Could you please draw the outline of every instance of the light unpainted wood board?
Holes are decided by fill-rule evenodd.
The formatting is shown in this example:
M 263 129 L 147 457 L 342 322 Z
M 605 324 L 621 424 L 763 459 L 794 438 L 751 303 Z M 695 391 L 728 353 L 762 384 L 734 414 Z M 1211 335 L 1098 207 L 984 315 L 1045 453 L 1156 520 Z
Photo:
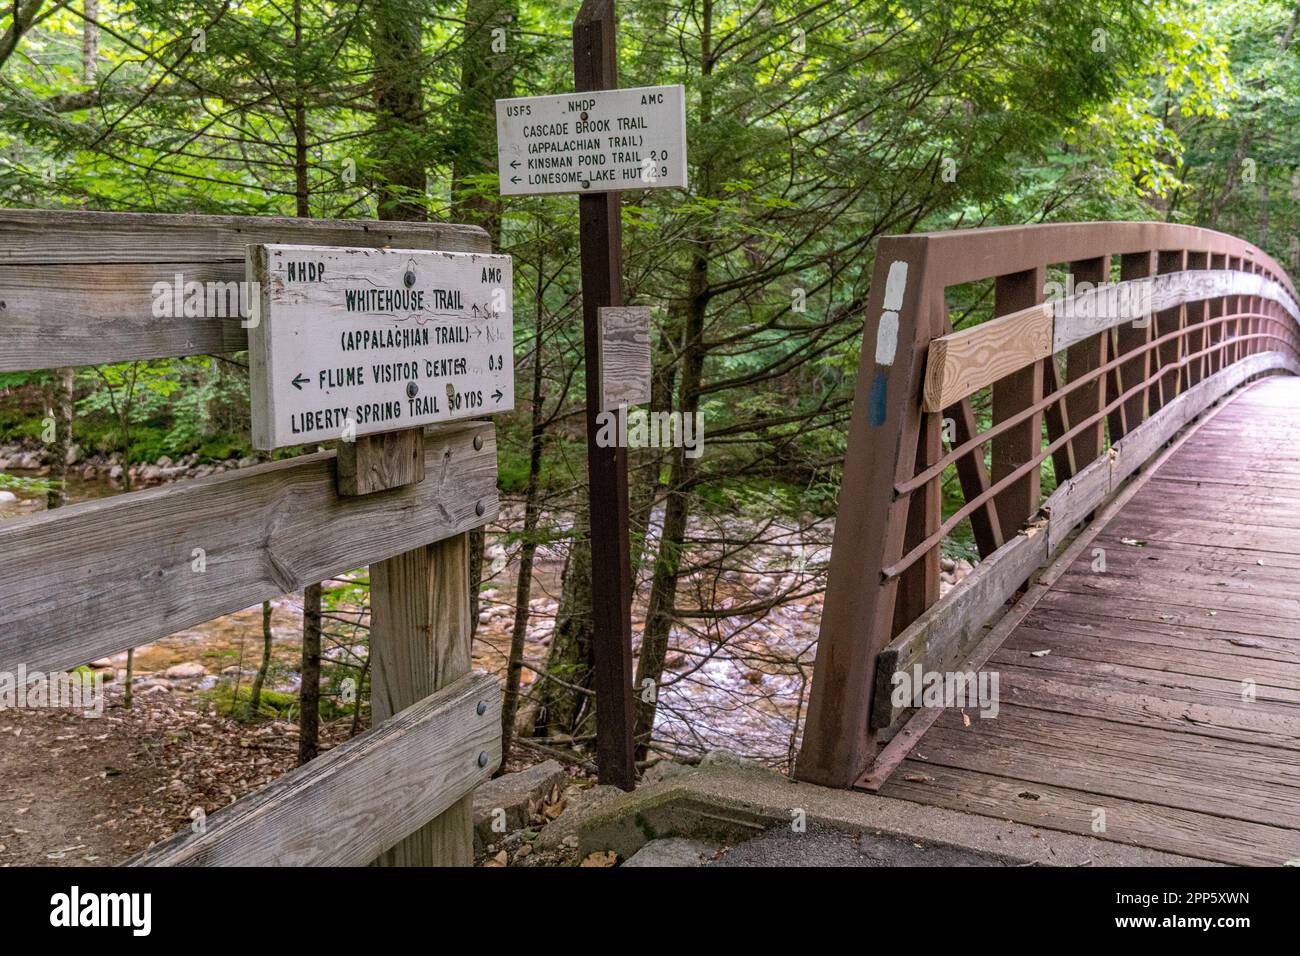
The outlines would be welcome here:
M 600 329 L 601 410 L 614 411 L 621 406 L 630 406 L 648 403 L 651 398 L 651 352 L 650 335 L 651 309 L 647 307 L 602 307 L 598 312 Z
M 361 735 L 337 747 L 208 818 L 202 833 L 184 832 L 143 852 L 127 863 L 133 866 L 353 866 L 368 862 L 393 843 L 432 820 L 489 778 L 500 759 L 501 694 L 496 676 L 471 673 Z
M 0 671 L 25 662 L 30 670 L 73 666 L 134 647 L 330 577 L 479 526 L 497 513 L 496 446 L 492 423 L 474 422 L 432 427 L 425 435 L 427 479 L 419 484 L 358 498 L 342 498 L 337 494 L 333 451 L 80 504 L 0 523 L 0 580 L 6 581 L 5 600 L 0 606 Z M 475 435 L 483 439 L 481 450 L 472 447 Z
M 244 283 L 246 245 L 258 243 L 303 243 L 373 248 L 392 247 L 468 252 L 490 252 L 489 236 L 478 227 L 447 224 L 314 220 L 268 217 L 195 216 L 0 209 L 0 321 L 6 333 L 0 340 L 0 372 L 240 351 L 248 346 L 239 315 L 199 317 L 155 315 L 160 283 L 170 290 L 180 274 L 184 283 Z
M 997 380 L 1052 354 L 1052 308 L 1049 302 L 1014 312 L 970 328 L 936 338 L 930 343 L 926 367 L 923 409 L 928 412 L 939 412 Z

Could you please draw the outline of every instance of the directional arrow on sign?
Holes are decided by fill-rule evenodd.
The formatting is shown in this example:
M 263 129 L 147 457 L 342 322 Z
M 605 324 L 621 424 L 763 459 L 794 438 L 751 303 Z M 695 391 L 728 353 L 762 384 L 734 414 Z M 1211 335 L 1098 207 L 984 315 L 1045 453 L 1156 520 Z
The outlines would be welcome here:
M 302 375 L 302 373 L 298 373 L 291 382 L 298 390 L 302 390 L 303 384 L 310 382 L 310 379 Z
M 510 164 L 511 167 L 517 169 L 522 164 L 517 160 L 513 160 Z
M 494 399 L 499 402 L 503 396 L 503 392 L 499 388 L 492 394 Z
M 520 182 L 521 178 L 516 175 L 511 177 L 511 182 L 516 184 Z

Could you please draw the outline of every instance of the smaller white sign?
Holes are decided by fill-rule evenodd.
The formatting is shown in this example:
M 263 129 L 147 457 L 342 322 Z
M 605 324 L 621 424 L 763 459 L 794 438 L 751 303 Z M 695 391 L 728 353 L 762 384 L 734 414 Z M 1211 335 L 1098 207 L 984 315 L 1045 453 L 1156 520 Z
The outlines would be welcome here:
M 512 266 L 510 256 L 413 250 L 320 247 L 295 245 L 252 245 L 248 252 L 248 277 L 255 285 L 258 307 L 248 325 L 253 439 L 256 448 L 270 449 L 402 429 L 510 410 L 514 404 L 513 365 Z
M 685 96 L 682 84 L 496 100 L 500 191 L 503 196 L 614 191 L 687 186 Z

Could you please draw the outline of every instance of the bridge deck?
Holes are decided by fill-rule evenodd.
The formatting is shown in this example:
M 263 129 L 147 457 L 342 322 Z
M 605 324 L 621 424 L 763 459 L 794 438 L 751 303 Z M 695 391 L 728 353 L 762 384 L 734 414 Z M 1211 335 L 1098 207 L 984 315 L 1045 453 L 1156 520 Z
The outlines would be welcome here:
M 881 794 L 1228 863 L 1274 865 L 1300 858 L 1300 378 L 1267 378 L 1240 393 L 1178 446 L 1037 601 L 985 665 L 1000 674 L 1000 712 L 985 720 L 974 710 L 945 710 L 879 790 Z M 1095 548 L 1104 548 L 1105 572 L 1093 571 Z

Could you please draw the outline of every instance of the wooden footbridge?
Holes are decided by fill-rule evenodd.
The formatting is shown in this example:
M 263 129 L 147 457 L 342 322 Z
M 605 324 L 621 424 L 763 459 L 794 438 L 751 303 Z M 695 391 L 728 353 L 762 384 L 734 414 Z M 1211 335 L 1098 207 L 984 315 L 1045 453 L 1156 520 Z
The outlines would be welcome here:
M 1214 231 L 1155 223 L 1094 223 L 964 231 L 885 239 L 879 246 L 811 702 L 797 774 L 800 778 L 1227 863 L 1277 865 L 1300 857 L 1300 383 L 1295 287 L 1280 266 L 1258 248 Z M 940 545 L 961 521 L 969 521 L 983 558 L 976 570 L 939 599 Z M 954 332 L 949 324 L 946 290 L 991 279 L 996 319 Z M 965 503 L 945 516 L 940 484 L 954 471 Z M 1068 273 L 1075 280 L 1046 302 L 1049 277 Z

